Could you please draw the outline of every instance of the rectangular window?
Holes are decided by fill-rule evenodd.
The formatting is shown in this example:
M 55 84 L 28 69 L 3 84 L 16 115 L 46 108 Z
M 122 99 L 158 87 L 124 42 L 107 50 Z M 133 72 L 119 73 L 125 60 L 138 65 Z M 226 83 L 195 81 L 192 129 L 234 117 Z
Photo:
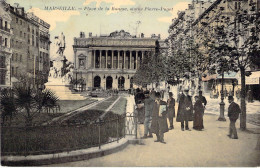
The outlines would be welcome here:
M 3 22 L 1 18 L 0 20 L 0 29 L 4 28 L 3 27 Z
M 4 85 L 5 83 L 6 71 L 6 67 L 5 63 L 6 61 L 6 57 L 4 56 L 0 56 L 0 84 Z
M 5 38 L 5 47 L 9 46 L 6 44 L 8 44 L 8 40 L 9 39 Z
M 12 54 L 11 60 L 14 61 L 14 54 Z
M 0 36 L 0 45 L 2 45 L 2 36 Z
M 29 33 L 30 31 L 30 26 L 28 24 L 28 29 L 27 29 Z
M 20 25 L 22 25 L 22 20 L 20 20 Z
M 18 53 L 16 53 L 15 61 L 17 62 L 18 60 Z
M 26 33 L 24 33 L 24 38 L 26 38 Z
M 0 69 L 0 83 L 1 85 L 5 85 L 5 84 L 6 70 L 4 69 Z
M 20 55 L 20 62 L 22 62 L 22 55 Z
M 5 69 L 6 68 L 5 64 L 6 60 L 5 58 L 7 57 L 4 56 L 0 56 L 0 68 L 4 69 L 3 68 Z
M 18 18 L 16 18 L 16 23 L 18 23 Z
M 5 22 L 5 30 L 9 29 L 8 28 L 8 24 L 6 20 Z
M 11 75 L 14 76 L 14 67 L 12 67 L 11 70 Z
M 20 31 L 20 37 L 22 37 L 22 31 Z
M 16 67 L 16 76 L 18 76 L 18 67 Z
M 34 47 L 34 35 L 32 35 L 32 44 Z

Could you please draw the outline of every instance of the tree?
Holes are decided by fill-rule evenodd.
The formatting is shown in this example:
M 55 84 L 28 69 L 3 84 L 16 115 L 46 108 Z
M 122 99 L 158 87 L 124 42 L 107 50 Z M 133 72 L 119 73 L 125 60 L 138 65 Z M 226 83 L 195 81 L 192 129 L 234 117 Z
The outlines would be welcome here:
M 246 93 L 245 81 L 246 71 L 252 65 L 253 61 L 259 59 L 259 38 L 260 16 L 259 11 L 256 10 L 256 2 L 251 0 L 247 7 L 248 1 L 238 2 L 228 1 L 229 5 L 227 11 L 232 14 L 226 15 L 220 15 L 216 18 L 223 24 L 215 28 L 219 37 L 217 37 L 219 41 L 218 42 L 219 44 L 211 42 L 215 47 L 212 47 L 210 52 L 213 53 L 212 55 L 215 60 L 212 61 L 213 65 L 219 60 L 218 56 L 220 55 L 223 63 L 223 55 L 227 64 L 228 69 L 232 69 L 235 71 L 240 71 L 241 77 L 241 104 L 240 127 L 242 130 L 246 129 L 246 105 L 245 101 Z M 224 7 L 220 7 L 219 11 L 225 11 Z M 215 32 L 211 32 L 212 37 L 214 37 Z
M 156 83 L 157 85 L 160 81 L 165 79 L 165 57 L 164 57 L 162 52 L 160 49 L 159 42 L 157 41 L 156 43 L 155 54 L 145 55 L 144 59 L 141 64 L 139 69 L 137 70 L 135 75 L 134 76 L 134 83 L 138 85 L 146 85 L 152 83 Z
M 14 95 L 13 90 L 9 89 L 5 89 L 1 91 L 0 102 L 0 106 L 1 104 L 0 108 L 2 120 L 2 125 L 4 125 L 7 120 L 8 116 L 10 120 L 10 125 L 12 120 L 14 115 L 15 115 L 17 111 L 14 100 Z
M 58 106 L 57 101 L 58 103 L 58 98 L 52 91 L 48 90 L 43 90 L 38 89 L 33 86 L 33 81 L 29 78 L 23 75 L 20 79 L 20 83 L 19 83 L 12 89 L 3 93 L 1 96 L 2 115 L 3 117 L 10 116 L 12 117 L 14 113 L 15 114 L 19 113 L 24 117 L 26 126 L 30 126 L 33 124 L 33 120 L 35 116 L 44 111 L 44 109 L 50 109 L 55 108 Z

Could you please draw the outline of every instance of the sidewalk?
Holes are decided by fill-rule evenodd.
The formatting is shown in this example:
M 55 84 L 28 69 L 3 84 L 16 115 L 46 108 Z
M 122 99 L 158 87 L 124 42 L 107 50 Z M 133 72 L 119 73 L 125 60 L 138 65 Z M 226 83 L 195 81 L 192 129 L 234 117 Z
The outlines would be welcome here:
M 181 131 L 180 123 L 174 123 L 175 129 L 170 131 L 165 134 L 165 140 L 168 144 L 154 143 L 155 137 L 153 138 L 143 140 L 144 145 L 128 145 L 126 148 L 119 152 L 106 156 L 89 160 L 73 162 L 61 164 L 49 165 L 50 166 L 75 166 L 79 167 L 84 166 L 89 166 L 93 167 L 100 166 L 112 167 L 133 166 L 150 166 L 154 167 L 161 166 L 179 166 L 177 167 L 188 166 L 196 167 L 205 166 L 209 167 L 216 166 L 234 166 L 238 167 L 255 166 L 260 166 L 260 149 L 256 150 L 257 142 L 259 139 L 260 131 L 260 127 L 249 124 L 247 126 L 249 131 L 242 131 L 238 129 L 238 133 L 239 139 L 229 139 L 227 136 L 229 124 L 229 121 L 223 122 L 217 120 L 219 115 L 207 114 L 204 117 L 204 123 L 205 131 L 199 131 L 194 130 L 190 131 Z M 143 131 L 143 125 L 139 125 L 140 129 L 139 130 Z M 237 129 L 239 127 L 239 120 L 236 124 Z M 192 122 L 190 122 L 190 128 L 192 128 Z

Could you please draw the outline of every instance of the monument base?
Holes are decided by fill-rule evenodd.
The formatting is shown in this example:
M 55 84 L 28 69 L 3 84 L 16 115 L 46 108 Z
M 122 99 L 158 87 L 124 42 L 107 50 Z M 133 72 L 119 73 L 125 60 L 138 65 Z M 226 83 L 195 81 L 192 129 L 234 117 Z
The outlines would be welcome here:
M 76 93 L 72 93 L 70 89 L 69 90 L 70 85 L 63 82 L 61 78 L 50 78 L 49 76 L 49 82 L 45 83 L 46 89 L 50 89 L 52 91 L 59 97 L 59 100 L 84 100 L 87 98 L 81 95 Z

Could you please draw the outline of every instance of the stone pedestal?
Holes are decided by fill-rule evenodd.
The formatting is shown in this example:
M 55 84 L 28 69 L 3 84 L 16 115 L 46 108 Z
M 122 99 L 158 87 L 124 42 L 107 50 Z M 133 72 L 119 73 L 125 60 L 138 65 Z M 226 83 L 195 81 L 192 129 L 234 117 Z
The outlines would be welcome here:
M 49 82 L 45 84 L 46 88 L 51 90 L 58 96 L 60 100 L 84 100 L 87 98 L 81 95 L 76 93 L 72 93 L 70 89 L 69 90 L 70 85 L 65 83 L 62 79 L 63 78 L 57 78 L 49 77 L 48 81 Z

